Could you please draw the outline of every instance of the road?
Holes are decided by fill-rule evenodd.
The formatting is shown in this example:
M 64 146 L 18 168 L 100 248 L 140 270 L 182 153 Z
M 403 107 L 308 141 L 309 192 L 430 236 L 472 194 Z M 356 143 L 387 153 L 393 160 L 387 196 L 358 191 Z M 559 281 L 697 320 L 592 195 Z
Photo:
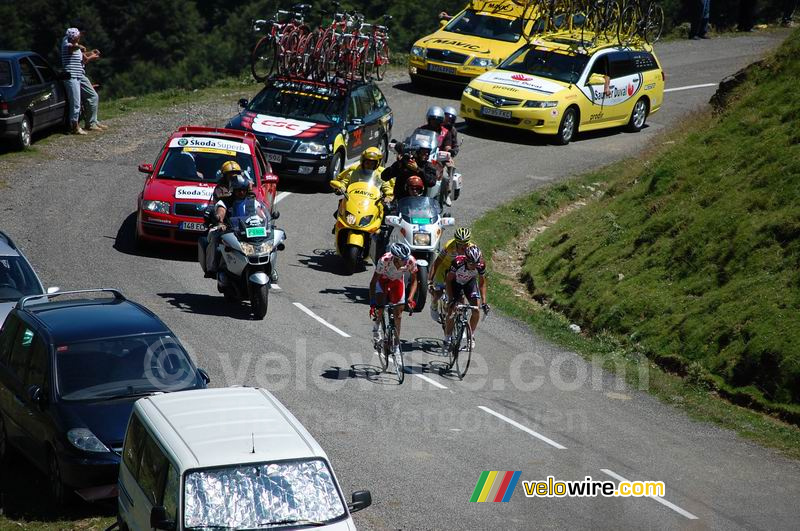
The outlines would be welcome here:
M 135 165 L 154 159 L 168 131 L 185 122 L 184 110 L 174 109 L 151 116 L 134 115 L 111 122 L 113 129 L 90 145 L 86 139 L 64 138 L 40 148 L 46 156 L 14 157 L 0 163 L 0 176 L 9 182 L 3 190 L 2 225 L 21 245 L 47 284 L 69 289 L 112 285 L 155 311 L 178 334 L 199 365 L 210 373 L 213 385 L 261 385 L 272 391 L 306 426 L 327 451 L 345 491 L 371 489 L 375 505 L 355 516 L 359 529 L 698 528 L 797 528 L 800 493 L 800 465 L 741 439 L 732 432 L 692 420 L 640 390 L 631 389 L 573 353 L 547 343 L 519 323 L 495 314 L 481 324 L 475 363 L 463 383 L 443 377 L 431 368 L 440 358 L 429 350 L 440 334 L 425 312 L 403 320 L 406 356 L 412 372 L 401 387 L 388 375 L 377 375 L 365 300 L 370 272 L 342 277 L 330 234 L 335 197 L 284 182 L 280 222 L 290 238 L 281 259 L 279 289 L 272 292 L 266 321 L 251 321 L 246 309 L 225 304 L 211 281 L 204 279 L 191 253 L 159 252 L 143 256 L 132 252 L 131 214 L 143 181 Z M 459 165 L 466 178 L 464 193 L 452 211 L 459 223 L 469 223 L 488 209 L 519 194 L 639 152 L 662 131 L 706 105 L 714 86 L 668 92 L 661 112 L 651 117 L 642 133 L 603 133 L 580 138 L 565 148 L 494 131 L 466 131 Z M 777 46 L 785 32 L 668 43 L 657 48 L 669 89 L 715 83 Z M 520 470 L 522 480 L 632 479 L 665 481 L 667 503 L 649 498 L 526 499 L 520 484 L 509 503 L 468 503 L 483 470 Z M 383 84 L 396 118 L 395 137 L 417 124 L 429 104 L 457 104 L 456 100 L 417 94 L 401 75 Z M 231 113 L 231 101 L 195 110 L 198 119 L 219 123 Z

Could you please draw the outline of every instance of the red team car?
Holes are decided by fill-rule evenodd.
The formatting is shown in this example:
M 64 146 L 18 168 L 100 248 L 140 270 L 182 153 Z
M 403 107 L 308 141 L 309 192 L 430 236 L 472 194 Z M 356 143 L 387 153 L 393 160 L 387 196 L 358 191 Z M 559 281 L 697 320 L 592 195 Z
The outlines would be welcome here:
M 222 176 L 220 169 L 223 163 L 233 159 L 242 167 L 243 175 L 251 180 L 256 197 L 271 208 L 274 202 L 278 180 L 258 146 L 256 138 L 252 133 L 227 129 L 192 126 L 183 126 L 171 135 L 154 164 L 139 164 L 139 171 L 148 175 L 137 205 L 136 240 L 137 245 L 154 242 L 196 245 L 197 238 L 206 231 L 203 221 L 203 214 L 211 199 L 214 188 Z

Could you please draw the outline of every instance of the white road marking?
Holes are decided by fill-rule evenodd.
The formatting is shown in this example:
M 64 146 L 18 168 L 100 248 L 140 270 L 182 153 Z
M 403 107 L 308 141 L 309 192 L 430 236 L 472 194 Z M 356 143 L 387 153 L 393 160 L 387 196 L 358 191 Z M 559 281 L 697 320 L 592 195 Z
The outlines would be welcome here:
M 656 501 L 689 519 L 693 520 L 698 519 L 698 517 L 661 497 L 657 496 L 646 496 Z M 601 471 L 621 482 L 628 482 L 630 481 L 608 469 L 601 469 Z
M 411 373 L 418 377 L 436 387 L 440 389 L 448 389 L 447 387 L 432 379 L 424 375 L 416 373 Z
M 709 83 L 703 84 L 694 85 L 664 89 L 664 93 L 687 90 L 717 86 L 717 83 Z
M 550 445 L 558 449 L 565 449 L 567 448 L 525 426 L 507 417 L 484 406 L 478 406 L 479 408 L 488 413 L 537 438 Z
M 272 283 L 270 285 L 271 289 L 278 290 L 282 290 L 282 289 L 278 284 Z
M 343 337 L 347 338 L 351 337 L 351 336 L 335 326 L 329 323 L 322 318 L 317 315 L 299 302 L 292 303 L 302 311 L 316 320 L 327 327 L 334 331 Z
M 291 192 L 285 191 L 280 193 L 276 196 L 274 203 L 276 204 L 289 195 L 291 195 Z

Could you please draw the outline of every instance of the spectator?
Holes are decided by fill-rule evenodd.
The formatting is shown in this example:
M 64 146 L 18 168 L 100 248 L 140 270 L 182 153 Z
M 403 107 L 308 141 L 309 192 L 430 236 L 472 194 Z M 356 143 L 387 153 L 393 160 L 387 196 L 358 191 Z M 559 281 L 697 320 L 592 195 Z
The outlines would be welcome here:
M 797 4 L 797 0 L 783 0 L 782 26 L 787 27 L 793 27 L 792 17 Z
M 79 43 L 81 33 L 77 28 L 73 27 L 67 30 L 61 46 L 61 56 L 64 69 L 70 74 L 70 79 L 66 83 L 68 99 L 70 107 L 70 123 L 72 134 L 86 134 L 86 130 L 79 126 L 81 100 L 85 102 L 84 118 L 86 129 L 94 131 L 100 131 L 106 129 L 105 125 L 99 123 L 97 119 L 97 111 L 99 98 L 85 72 L 85 64 L 99 58 L 101 52 L 97 49 L 87 52 L 86 47 Z
M 740 0 L 738 23 L 738 31 L 743 32 L 751 32 L 753 31 L 756 0 Z
M 711 0 L 694 0 L 690 3 L 693 5 L 693 17 L 689 34 L 689 38 L 693 40 L 706 39 L 710 38 L 707 34 L 708 26 L 710 15 L 710 4 Z

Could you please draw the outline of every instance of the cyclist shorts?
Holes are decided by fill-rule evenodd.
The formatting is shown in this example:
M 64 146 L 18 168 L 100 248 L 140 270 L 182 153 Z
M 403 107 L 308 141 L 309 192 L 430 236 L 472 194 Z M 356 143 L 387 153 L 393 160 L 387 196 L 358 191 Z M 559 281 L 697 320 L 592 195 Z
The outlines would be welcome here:
M 456 303 L 461 300 L 462 296 L 466 297 L 469 300 L 480 300 L 481 298 L 477 278 L 473 278 L 465 284 L 461 284 L 455 281 L 450 282 L 453 289 L 453 300 L 449 302 L 451 305 Z
M 386 278 L 379 278 L 378 282 L 375 289 L 376 293 L 385 293 L 387 297 L 386 303 L 397 304 L 401 304 L 405 303 L 405 286 L 404 279 L 398 279 L 394 280 Z

